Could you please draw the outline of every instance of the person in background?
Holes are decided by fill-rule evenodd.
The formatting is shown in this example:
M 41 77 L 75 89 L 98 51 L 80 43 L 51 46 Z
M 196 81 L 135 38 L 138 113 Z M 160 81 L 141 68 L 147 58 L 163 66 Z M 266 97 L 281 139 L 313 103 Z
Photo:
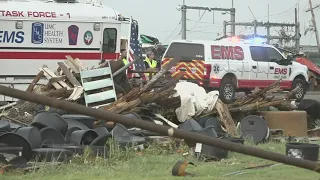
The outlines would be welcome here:
M 127 59 L 127 53 L 126 49 L 121 49 L 120 54 L 121 54 L 119 58 L 119 60 L 122 60 L 124 64 L 125 65 L 129 63 L 129 61 Z
M 155 55 L 153 51 L 148 51 L 146 54 L 146 59 L 144 61 L 146 69 L 152 68 L 153 69 L 157 68 L 158 69 L 159 69 L 159 65 L 160 65 L 155 59 Z
M 127 53 L 126 49 L 121 49 L 120 52 L 120 58 L 119 56 L 118 60 L 122 60 L 124 64 L 125 65 L 130 62 L 127 60 Z M 106 63 L 106 61 L 105 60 L 101 60 L 99 64 L 100 66 L 98 67 L 105 67 Z

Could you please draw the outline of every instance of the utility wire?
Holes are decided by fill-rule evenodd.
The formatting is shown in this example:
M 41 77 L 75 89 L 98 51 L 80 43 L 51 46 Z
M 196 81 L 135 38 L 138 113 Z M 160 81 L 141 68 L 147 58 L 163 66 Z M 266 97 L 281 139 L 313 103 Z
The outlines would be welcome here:
M 206 12 L 206 10 L 205 10 L 199 19 L 195 24 L 193 27 L 194 28 L 192 28 L 188 31 L 192 31 L 197 25 L 201 20 Z
M 164 45 L 166 43 L 173 34 L 177 29 L 181 23 L 182 20 L 180 20 L 176 27 L 174 29 L 167 38 L 164 42 Z M 180 34 L 180 33 L 179 32 L 179 34 Z M 174 37 L 174 39 L 175 39 L 175 38 Z

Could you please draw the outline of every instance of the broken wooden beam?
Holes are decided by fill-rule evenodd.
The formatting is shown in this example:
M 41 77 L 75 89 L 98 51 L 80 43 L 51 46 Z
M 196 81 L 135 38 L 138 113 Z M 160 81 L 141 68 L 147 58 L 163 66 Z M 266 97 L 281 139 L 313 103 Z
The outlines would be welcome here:
M 67 66 L 62 62 L 58 62 L 58 64 L 61 69 L 67 78 L 74 87 L 77 86 L 81 86 L 81 85 L 77 79 L 75 77 L 69 70 Z
M 35 86 L 39 81 L 44 74 L 44 71 L 40 71 L 36 76 L 28 87 L 26 91 L 31 92 L 32 92 Z
M 56 83 L 56 82 L 66 80 L 67 77 L 64 75 L 63 76 L 59 76 L 50 78 L 49 80 L 49 84 Z

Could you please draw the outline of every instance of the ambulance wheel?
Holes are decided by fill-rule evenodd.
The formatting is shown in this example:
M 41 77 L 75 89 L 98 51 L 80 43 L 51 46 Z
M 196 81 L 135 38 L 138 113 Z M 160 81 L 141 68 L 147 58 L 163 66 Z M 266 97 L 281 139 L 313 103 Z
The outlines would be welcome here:
M 306 81 L 300 78 L 295 78 L 292 84 L 292 90 L 296 88 L 297 87 L 299 87 L 298 91 L 294 94 L 293 94 L 291 98 L 296 99 L 296 101 L 301 101 L 303 99 L 306 92 Z
M 224 103 L 229 104 L 233 102 L 235 97 L 236 90 L 236 86 L 232 80 L 231 78 L 224 78 L 222 81 L 222 82 L 219 89 L 220 98 Z

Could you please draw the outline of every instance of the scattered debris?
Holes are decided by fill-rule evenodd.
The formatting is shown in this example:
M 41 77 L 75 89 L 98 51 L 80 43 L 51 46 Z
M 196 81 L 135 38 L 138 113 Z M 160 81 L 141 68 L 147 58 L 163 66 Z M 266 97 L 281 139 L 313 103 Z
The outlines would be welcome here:
M 230 173 L 224 174 L 223 176 L 238 175 L 245 174 L 251 172 L 248 170 L 253 170 L 265 168 L 277 166 L 282 164 L 283 163 L 279 163 L 275 164 L 269 164 L 257 166 L 249 167 L 241 169 L 241 170 Z
M 243 145 L 245 140 L 251 137 L 255 144 L 263 143 L 275 137 L 281 137 L 290 131 L 290 135 L 298 136 L 302 133 L 292 134 L 292 130 L 287 130 L 288 125 L 280 126 L 271 124 L 270 118 L 273 114 L 290 113 L 297 108 L 289 99 L 296 92 L 298 88 L 292 90 L 279 99 L 271 94 L 280 90 L 280 80 L 263 89 L 256 88 L 246 97 L 242 97 L 230 104 L 225 104 L 220 100 L 218 91 L 206 92 L 204 88 L 189 82 L 179 82 L 180 76 L 173 77 L 166 75 L 167 71 L 178 62 L 178 57 L 171 61 L 151 78 L 147 81 L 137 80 L 128 80 L 125 71 L 128 65 L 125 66 L 121 60 L 113 61 L 107 61 L 97 68 L 88 69 L 83 66 L 78 59 L 67 56 L 67 61 L 57 63 L 57 70 L 52 70 L 45 66 L 39 68 L 39 73 L 27 89 L 27 91 L 58 99 L 63 99 L 76 104 L 80 104 L 103 111 L 107 111 L 133 118 L 171 127 L 175 129 L 182 129 L 195 132 L 212 137 Z M 156 133 L 125 125 L 78 114 L 72 114 L 59 109 L 20 100 L 20 101 L 0 107 L 1 112 L 0 117 L 0 145 L 0 155 L 10 150 L 15 156 L 24 158 L 28 163 L 38 158 L 44 161 L 52 161 L 52 157 L 59 162 L 66 162 L 76 154 L 83 154 L 85 146 L 89 146 L 94 154 L 104 157 L 108 157 L 106 142 L 113 139 L 122 149 L 133 143 L 137 151 L 143 150 L 146 142 L 157 142 L 161 144 L 171 142 L 171 138 L 162 136 Z M 206 161 L 223 159 L 228 158 L 229 150 L 194 142 L 185 141 L 193 151 L 189 153 L 202 158 Z M 195 175 L 184 171 L 188 164 L 193 164 L 186 161 L 178 161 L 172 171 L 172 175 L 180 176 Z M 36 85 L 42 75 L 49 81 L 46 85 Z M 297 125 L 301 129 L 306 136 L 307 128 L 306 122 L 305 126 Z M 17 167 L 12 165 L 2 166 L 2 173 L 10 167 Z M 305 112 L 297 111 L 302 117 L 306 116 Z M 316 134 L 317 129 L 313 129 L 311 133 Z M 304 108 L 308 112 L 309 106 Z M 50 158 L 46 155 L 50 153 Z

